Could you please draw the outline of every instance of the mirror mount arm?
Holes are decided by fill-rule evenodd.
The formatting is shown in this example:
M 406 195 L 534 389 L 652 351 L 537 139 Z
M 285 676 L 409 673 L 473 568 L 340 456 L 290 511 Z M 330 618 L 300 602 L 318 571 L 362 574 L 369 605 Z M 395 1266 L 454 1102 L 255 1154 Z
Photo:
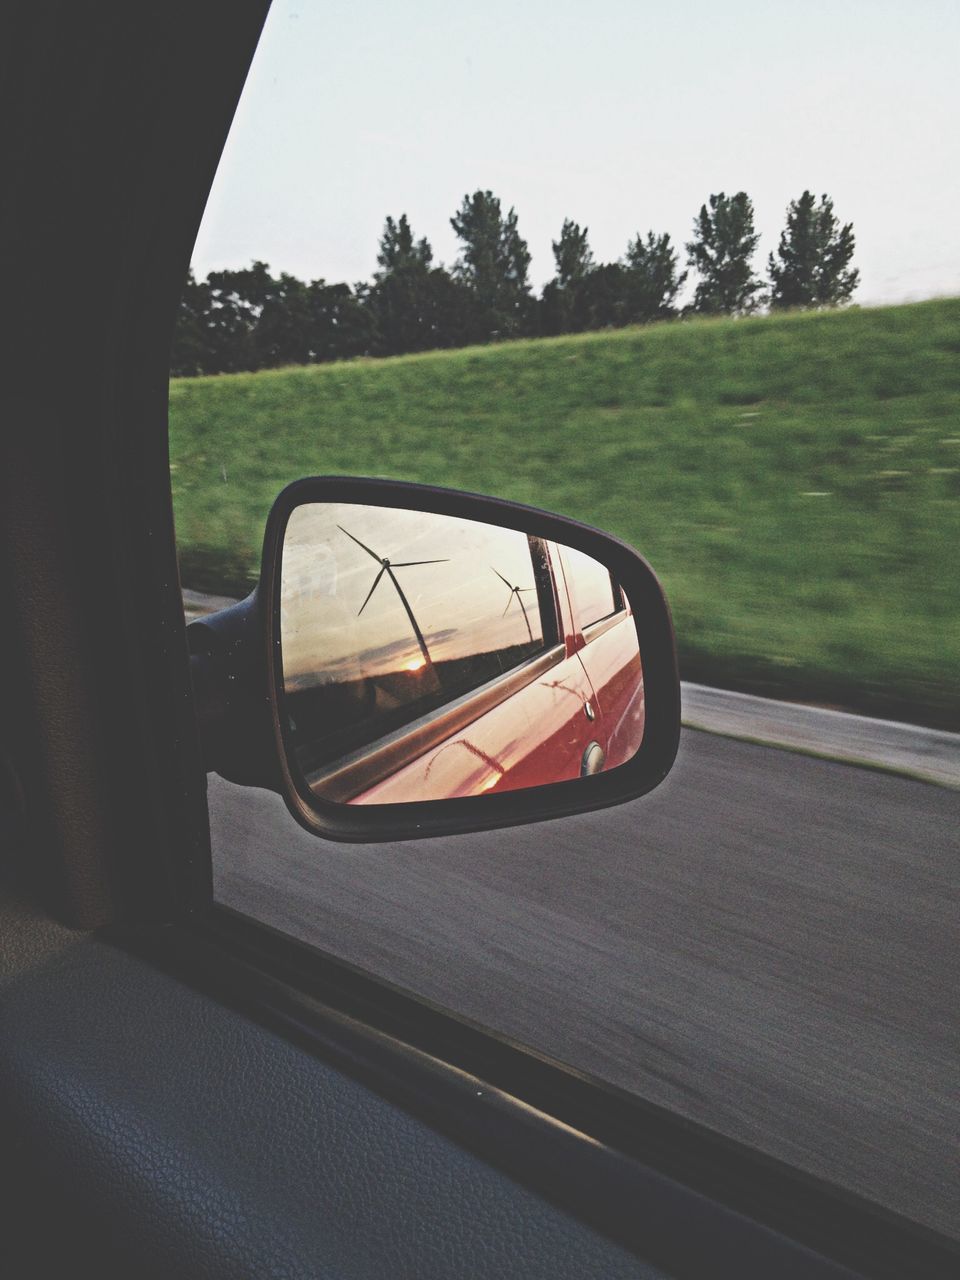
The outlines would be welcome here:
M 191 677 L 194 691 L 204 768 L 238 784 L 282 791 L 264 670 L 262 622 L 258 587 L 247 598 L 228 608 L 193 621 L 187 627 Z

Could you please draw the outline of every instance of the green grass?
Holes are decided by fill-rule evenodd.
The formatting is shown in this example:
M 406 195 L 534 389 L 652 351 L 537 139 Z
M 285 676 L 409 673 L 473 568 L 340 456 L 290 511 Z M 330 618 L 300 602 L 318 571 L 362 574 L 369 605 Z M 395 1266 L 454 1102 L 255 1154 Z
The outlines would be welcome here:
M 171 387 L 171 465 L 183 581 L 191 587 L 236 590 L 256 577 L 264 518 L 277 491 L 292 478 L 321 472 L 390 476 L 488 492 L 550 508 L 614 531 L 636 545 L 659 571 L 672 604 L 685 678 L 960 729 L 960 298 L 889 308 L 730 321 L 699 321 L 406 357 L 172 382 Z

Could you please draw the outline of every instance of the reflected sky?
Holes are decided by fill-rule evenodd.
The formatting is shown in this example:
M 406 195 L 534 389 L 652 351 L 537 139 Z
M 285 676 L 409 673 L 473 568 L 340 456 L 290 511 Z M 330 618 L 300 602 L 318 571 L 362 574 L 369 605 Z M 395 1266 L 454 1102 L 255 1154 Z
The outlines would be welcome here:
M 317 677 L 342 676 L 351 669 L 368 676 L 426 665 L 425 649 L 434 663 L 480 652 L 544 642 L 529 541 L 525 533 L 448 516 L 354 504 L 311 504 L 300 506 L 291 515 L 284 542 L 281 585 L 281 637 L 285 681 L 288 687 L 306 687 Z M 374 557 L 390 559 L 397 586 Z M 400 593 L 424 639 L 421 645 Z

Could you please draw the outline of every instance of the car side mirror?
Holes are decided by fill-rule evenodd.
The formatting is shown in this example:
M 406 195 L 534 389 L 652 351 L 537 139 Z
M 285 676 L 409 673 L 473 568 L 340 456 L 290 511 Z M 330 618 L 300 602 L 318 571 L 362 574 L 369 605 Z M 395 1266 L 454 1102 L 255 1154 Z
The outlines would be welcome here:
M 297 481 L 279 494 L 266 525 L 260 586 L 245 603 L 191 625 L 204 743 L 209 765 L 229 778 L 275 787 L 301 825 L 321 836 L 347 841 L 392 840 L 494 828 L 596 809 L 638 797 L 662 782 L 675 759 L 679 735 L 679 688 L 672 625 L 663 592 L 650 566 L 626 544 L 575 521 L 510 502 L 426 486 L 381 480 L 319 477 Z

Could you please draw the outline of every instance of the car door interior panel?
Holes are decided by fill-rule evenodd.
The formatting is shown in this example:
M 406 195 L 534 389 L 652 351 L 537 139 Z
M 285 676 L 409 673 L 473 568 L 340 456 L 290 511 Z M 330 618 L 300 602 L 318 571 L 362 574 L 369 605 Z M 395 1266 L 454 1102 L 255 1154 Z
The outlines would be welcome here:
M 557 1278 L 591 1275 L 659 1280 L 665 1273 L 580 1223 L 390 1102 L 294 1045 L 114 947 L 52 924 L 9 895 L 3 902 L 5 959 L 0 996 L 0 1075 L 6 1172 L 16 1184 L 4 1199 L 5 1275 L 67 1274 L 53 1269 L 93 1248 L 82 1271 L 90 1275 L 327 1278 L 403 1276 L 428 1278 L 506 1276 Z M 46 1231 L 30 1210 L 41 1189 L 49 1216 Z M 64 1238 L 62 1214 L 81 1234 Z M 13 1180 L 12 1158 L 27 1163 Z M 25 1238 L 18 1238 L 22 1222 L 32 1223 Z
M 746 1274 L 840 1277 L 857 1275 L 639 1165 L 632 1167 L 534 1113 L 487 1083 L 424 1057 L 398 1064 L 363 1030 L 340 1022 L 303 1042 L 302 1016 L 238 1015 L 208 966 L 193 966 L 194 981 L 184 982 L 170 962 L 146 964 L 138 950 L 53 923 L 19 887 L 7 882 L 2 903 L 4 962 L 0 983 L 0 1089 L 5 1134 L 5 1247 L 23 1274 L 53 1274 L 79 1251 L 101 1275 L 320 1277 L 570 1276 L 649 1277 L 708 1273 L 718 1250 Z M 67 1230 L 45 1234 L 37 1217 L 38 1203 Z M 645 1260 L 647 1252 L 671 1255 L 676 1269 Z M 685 1221 L 696 1221 L 697 1233 L 682 1232 Z

